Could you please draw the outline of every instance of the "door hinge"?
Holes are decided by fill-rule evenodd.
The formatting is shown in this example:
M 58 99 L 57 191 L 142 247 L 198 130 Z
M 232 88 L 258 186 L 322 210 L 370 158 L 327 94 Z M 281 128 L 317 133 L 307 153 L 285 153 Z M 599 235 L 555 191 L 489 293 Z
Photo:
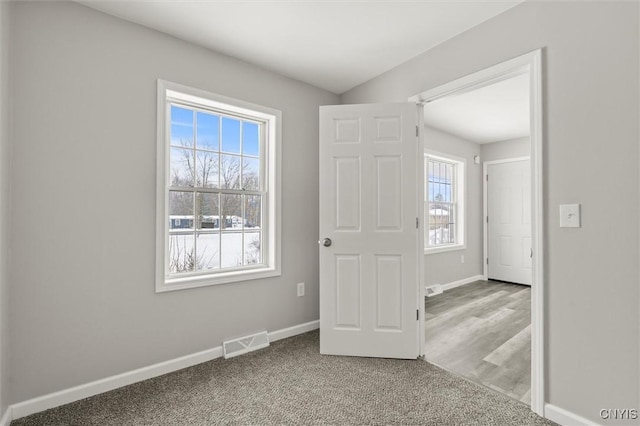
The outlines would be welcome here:
M 486 218 L 486 223 L 489 223 L 489 219 L 487 215 Z
M 486 177 L 486 181 L 490 180 L 489 179 L 489 175 L 487 173 Z
M 420 309 L 416 310 L 416 320 L 419 320 L 419 310 Z
M 416 136 L 419 136 L 419 127 L 420 126 L 416 125 Z
M 487 266 L 489 264 L 489 260 L 487 257 L 486 262 Z
M 416 229 L 419 229 L 419 219 L 420 218 L 416 217 Z

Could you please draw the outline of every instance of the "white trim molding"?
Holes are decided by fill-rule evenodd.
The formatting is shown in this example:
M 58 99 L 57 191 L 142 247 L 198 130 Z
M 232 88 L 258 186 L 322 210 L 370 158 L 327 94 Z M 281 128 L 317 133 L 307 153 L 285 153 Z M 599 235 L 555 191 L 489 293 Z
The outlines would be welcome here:
M 533 51 L 422 92 L 410 97 L 409 101 L 425 104 L 449 95 L 462 93 L 502 81 L 528 72 L 530 80 L 530 132 L 531 150 L 530 154 L 532 183 L 532 246 L 533 254 L 532 261 L 531 316 L 532 332 L 531 373 L 531 410 L 542 417 L 544 413 L 545 396 L 544 333 L 545 325 L 543 308 L 545 284 L 544 279 L 544 240 L 543 139 L 542 48 Z
M 443 291 L 449 290 L 458 287 L 475 282 L 480 280 L 484 280 L 483 275 L 476 275 L 467 278 L 447 283 L 448 284 L 443 284 L 442 287 Z
M 157 139 L 156 180 L 156 293 L 272 277 L 281 275 L 281 162 L 282 128 L 282 111 L 175 83 L 157 79 Z M 172 191 L 183 191 L 194 194 L 201 193 L 219 194 L 252 195 L 263 197 L 260 232 L 261 236 L 261 264 L 215 269 L 204 269 L 187 272 L 171 273 L 169 268 L 170 238 L 168 195 Z M 198 186 L 174 186 L 169 179 L 171 141 L 170 143 L 171 113 L 172 104 L 195 111 L 204 110 L 217 116 L 230 116 L 237 120 L 245 120 L 260 124 L 262 134 L 258 159 L 260 164 L 260 188 L 255 190 L 210 188 Z M 199 232 L 195 222 L 190 233 Z M 193 215 L 197 213 L 196 203 L 194 198 Z M 197 146 L 192 146 L 191 151 L 197 152 Z M 216 233 L 222 232 L 222 224 Z
M 427 163 L 428 159 L 449 163 L 454 165 L 454 184 L 453 186 L 455 210 L 456 214 L 455 221 L 455 225 L 456 242 L 451 244 L 445 244 L 433 246 L 429 246 L 426 238 L 424 242 L 424 254 L 427 255 L 439 253 L 466 249 L 467 233 L 467 172 L 467 161 L 465 158 L 440 152 L 424 148 L 424 177 L 422 181 L 426 187 L 423 192 L 426 196 L 424 200 L 424 214 L 423 218 L 424 226 L 427 227 L 429 223 L 429 219 L 426 214 L 430 212 L 429 205 L 429 200 L 430 196 L 427 184 L 429 180 Z
M 591 421 L 569 411 L 551 404 L 545 404 L 544 409 L 545 417 L 550 420 L 562 426 L 599 426 L 599 424 Z
M 452 244 L 450 245 L 446 245 L 439 247 L 432 247 L 424 249 L 424 255 L 430 255 L 455 251 L 464 250 L 467 248 L 466 244 Z
M 291 337 L 311 331 L 319 329 L 319 320 L 315 320 L 310 322 L 301 324 L 294 326 L 278 330 L 268 333 L 269 338 L 270 342 L 272 342 Z
M 13 420 L 12 413 L 12 408 L 10 405 L 5 411 L 1 418 L 0 419 L 0 426 L 10 426 L 11 421 Z
M 11 405 L 3 417 L 0 426 L 5 426 L 5 417 L 9 419 L 8 426 L 10 421 L 56 407 L 135 383 L 156 377 L 222 357 L 223 353 L 222 345 L 213 348 L 148 366 L 56 392 Z M 318 329 L 320 320 L 316 320 L 268 333 L 271 342 Z

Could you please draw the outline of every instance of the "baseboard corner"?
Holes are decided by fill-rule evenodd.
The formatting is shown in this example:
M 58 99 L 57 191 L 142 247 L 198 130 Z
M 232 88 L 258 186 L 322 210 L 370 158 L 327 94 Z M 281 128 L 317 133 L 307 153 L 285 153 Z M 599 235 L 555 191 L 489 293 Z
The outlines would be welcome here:
M 269 339 L 272 342 L 283 339 L 315 330 L 319 328 L 319 319 L 313 321 L 278 330 L 268 333 Z
M 484 279 L 484 277 L 481 273 L 477 275 L 469 277 L 459 280 L 447 283 L 442 285 L 443 291 L 449 290 L 454 288 Z
M 10 426 L 11 421 L 13 420 L 12 415 L 12 408 L 13 407 L 9 406 L 7 408 L 0 418 L 0 426 Z
M 569 411 L 552 404 L 546 403 L 544 406 L 544 417 L 562 426 L 599 426 L 599 424 L 589 420 Z

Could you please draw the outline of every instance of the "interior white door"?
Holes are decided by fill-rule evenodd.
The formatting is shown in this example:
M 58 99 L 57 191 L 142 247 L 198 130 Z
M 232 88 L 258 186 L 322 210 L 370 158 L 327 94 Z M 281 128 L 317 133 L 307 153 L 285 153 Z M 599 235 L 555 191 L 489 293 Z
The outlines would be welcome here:
M 320 108 L 320 336 L 320 350 L 323 354 L 414 359 L 419 355 L 419 335 L 418 306 L 420 278 L 419 269 L 422 258 L 422 234 L 416 223 L 422 209 L 420 180 L 422 165 L 421 144 L 416 130 L 419 119 L 419 107 L 412 103 L 326 106 Z
M 497 163 L 487 165 L 487 203 L 488 227 L 487 231 L 488 243 L 488 278 L 515 283 L 530 285 L 532 281 L 531 236 L 531 181 L 530 160 L 521 160 Z

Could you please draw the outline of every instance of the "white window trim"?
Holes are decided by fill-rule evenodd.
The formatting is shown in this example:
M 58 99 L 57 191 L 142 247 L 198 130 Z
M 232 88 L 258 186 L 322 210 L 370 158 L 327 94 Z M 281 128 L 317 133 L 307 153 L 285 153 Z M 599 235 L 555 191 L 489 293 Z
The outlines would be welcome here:
M 197 89 L 164 80 L 158 79 L 157 84 L 157 164 L 156 187 L 156 292 L 163 292 L 272 277 L 281 275 L 281 127 L 282 115 L 281 111 Z M 168 100 L 178 98 L 182 101 L 224 110 L 238 114 L 261 118 L 266 122 L 265 176 L 267 177 L 267 223 L 263 225 L 264 231 L 263 241 L 267 243 L 265 253 L 266 265 L 258 267 L 252 266 L 236 270 L 181 276 L 169 276 L 166 264 L 166 259 L 168 248 L 168 223 L 166 219 L 168 207 L 166 174 L 169 167 L 169 144 L 167 140 L 171 123 L 168 118 Z
M 456 194 L 456 234 L 459 238 L 456 243 L 431 247 L 425 247 L 429 238 L 425 238 L 425 244 L 424 253 L 425 255 L 462 250 L 466 249 L 466 243 L 467 239 L 466 230 L 466 181 L 467 159 L 451 155 L 430 150 L 425 150 L 424 155 L 425 166 L 424 169 L 425 193 L 424 205 L 427 205 L 429 200 L 428 187 L 428 168 L 426 164 L 427 157 L 442 161 L 455 163 L 459 166 L 456 172 L 455 190 Z M 427 216 L 428 208 L 425 208 L 425 216 L 423 220 L 425 221 L 425 229 L 428 229 L 429 224 Z

